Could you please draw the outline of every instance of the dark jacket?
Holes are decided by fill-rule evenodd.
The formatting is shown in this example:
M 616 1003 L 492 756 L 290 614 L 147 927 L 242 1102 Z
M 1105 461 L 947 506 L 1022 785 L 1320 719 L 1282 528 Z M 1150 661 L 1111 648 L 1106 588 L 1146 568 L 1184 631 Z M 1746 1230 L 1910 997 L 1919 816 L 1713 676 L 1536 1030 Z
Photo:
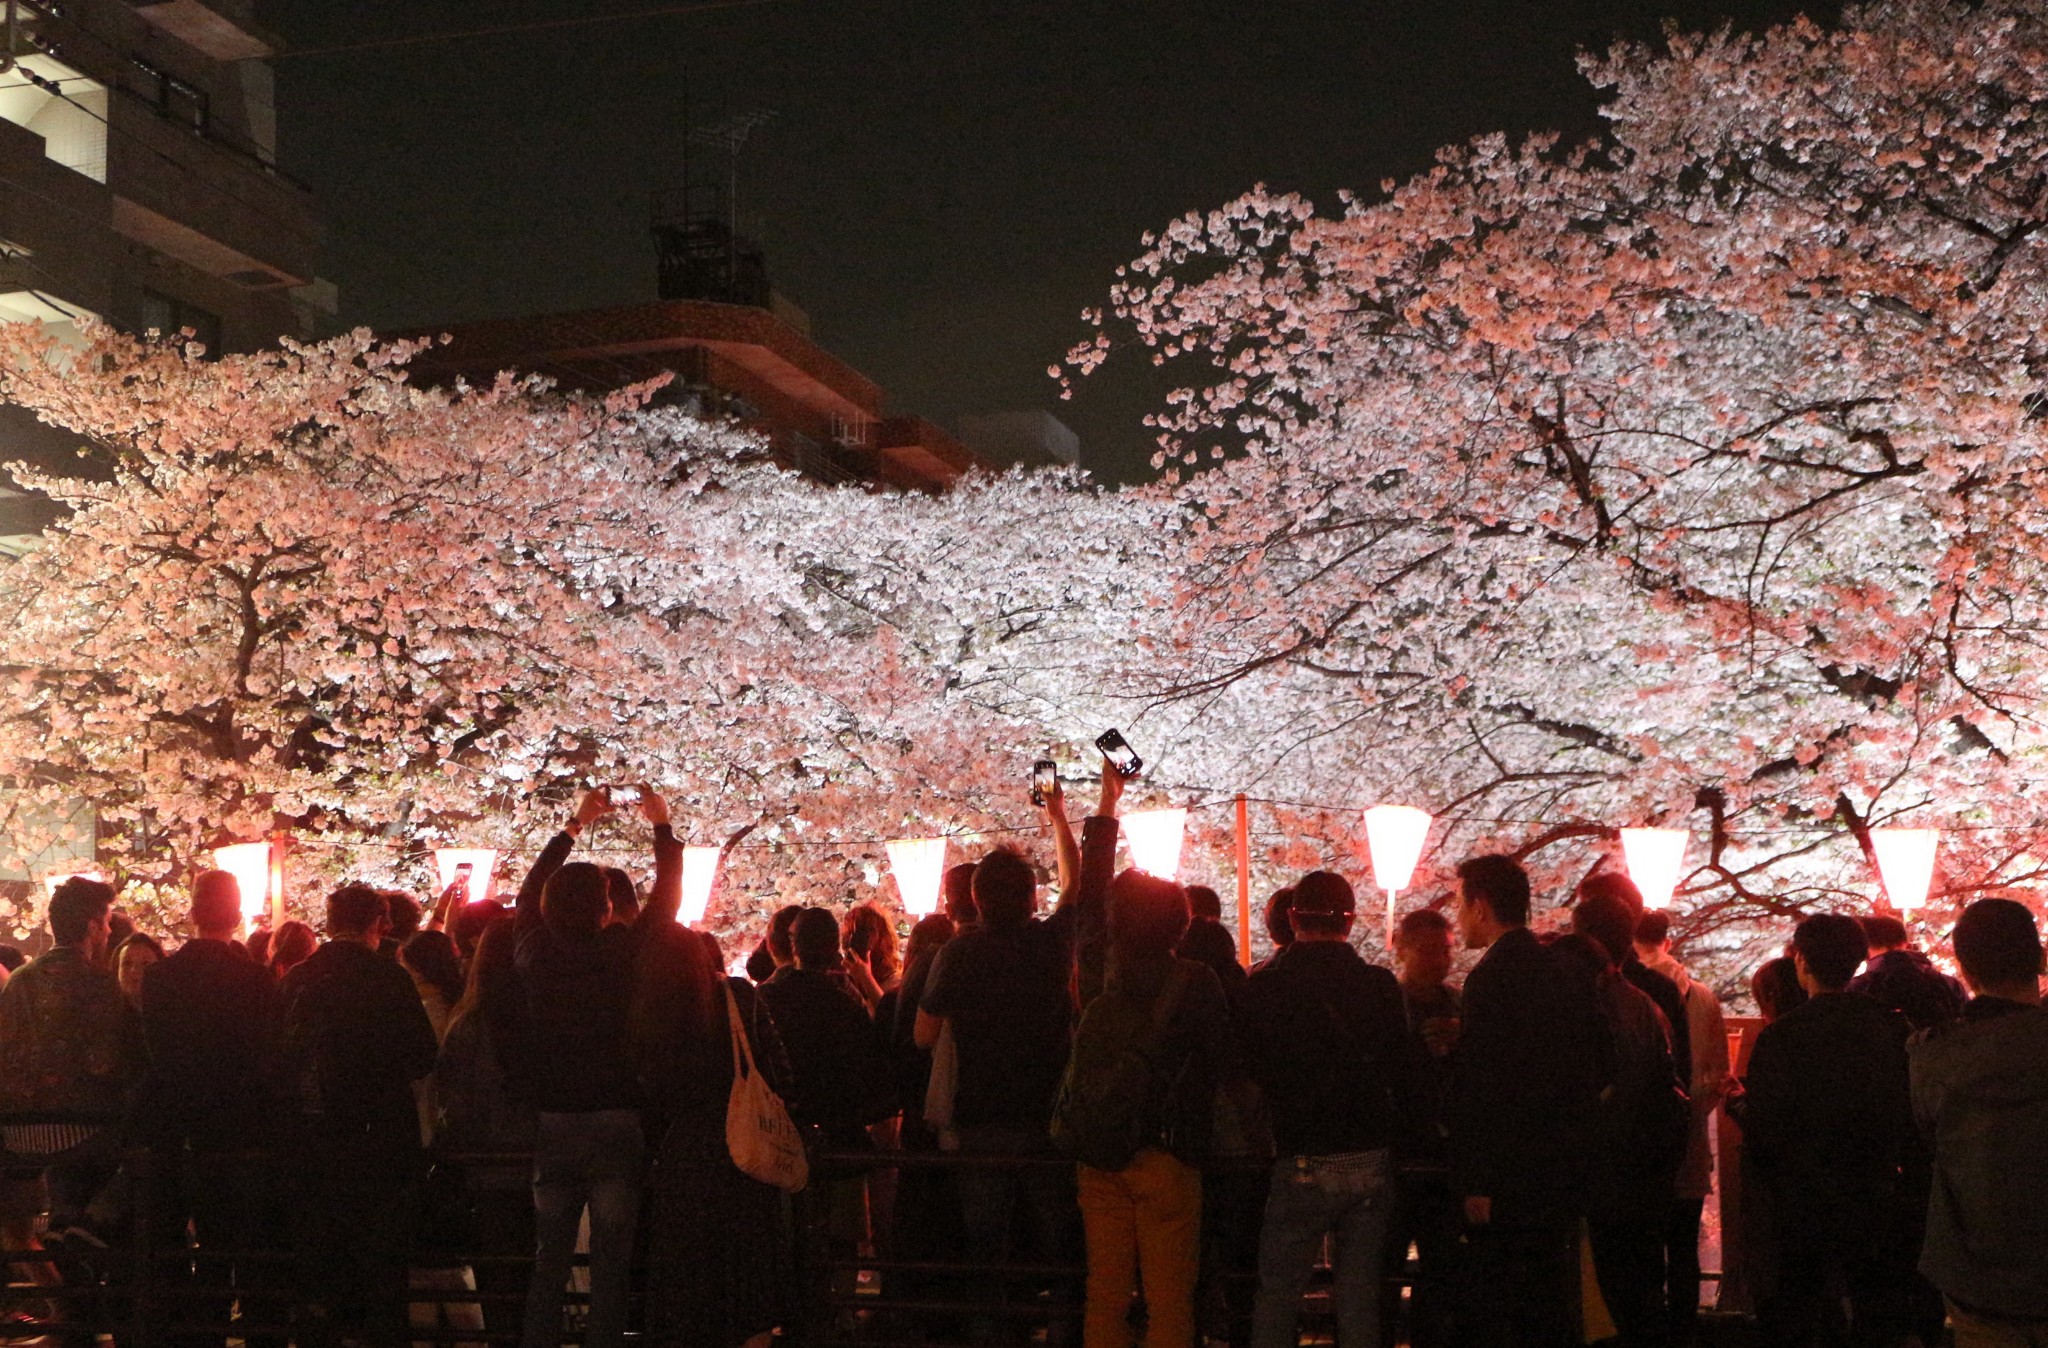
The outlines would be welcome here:
M 1610 1078 L 1601 1091 L 1595 1113 L 1594 1149 L 1589 1176 L 1588 1215 L 1596 1221 L 1632 1223 L 1661 1218 L 1671 1203 L 1678 1165 L 1683 1156 L 1690 1109 L 1679 1103 L 1681 1091 L 1669 1042 L 1669 1029 L 1656 1003 L 1618 970 L 1602 976 L 1597 987 L 1598 1004 L 1608 1033 Z
M 152 1143 L 204 1151 L 230 1151 L 261 1147 L 277 1140 L 284 1113 L 283 1003 L 272 974 L 233 943 L 196 938 L 145 971 L 141 996 L 141 1021 L 149 1062 L 141 1122 Z
M 286 1006 L 286 1049 L 299 1112 L 319 1131 L 363 1136 L 376 1145 L 402 1151 L 419 1147 L 420 1117 L 411 1084 L 431 1072 L 439 1050 L 434 1031 L 411 977 L 401 966 L 355 941 L 329 941 L 288 973 L 280 989 Z
M 1503 932 L 1472 971 L 1463 987 L 1464 1013 L 1446 1112 L 1455 1193 L 1492 1199 L 1493 1223 L 1509 1227 L 1548 1226 L 1570 1221 L 1582 1211 L 1594 1102 L 1604 1079 L 1602 1034 L 1591 990 L 1525 928 Z
M 637 1108 L 641 1102 L 634 1051 L 627 1038 L 638 953 L 651 930 L 673 924 L 680 905 L 682 848 L 666 824 L 654 829 L 656 876 L 651 896 L 632 926 L 607 926 L 585 939 L 566 939 L 547 926 L 541 914 L 541 898 L 547 882 L 566 860 L 576 840 L 565 831 L 549 841 L 520 887 L 515 916 L 518 943 L 515 958 L 527 1004 L 517 1075 L 527 1084 L 538 1111 L 572 1113 Z
M 0 994 L 0 1112 L 45 1112 L 116 1117 L 126 1113 L 142 1080 L 141 1040 L 134 1016 L 113 975 L 92 965 L 81 946 L 58 946 L 15 971 Z
M 1914 1031 L 1923 1031 L 1950 1023 L 1962 1012 L 1967 996 L 1959 981 L 1937 969 L 1923 952 L 1900 949 L 1887 951 L 1870 958 L 1864 970 L 1849 982 L 1847 991 L 1868 997 L 1903 1016 Z
M 1626 954 L 1620 971 L 1628 983 L 1646 994 L 1664 1017 L 1669 1052 L 1682 1081 L 1692 1080 L 1692 1047 L 1690 1041 L 1690 1022 L 1682 990 L 1674 979 L 1646 966 L 1632 947 Z
M 2048 1010 L 1981 997 L 1967 1005 L 1960 1021 L 1933 1033 L 1909 1049 L 1912 1102 L 1920 1127 L 1934 1148 L 1934 1178 L 1920 1269 L 1941 1291 L 1966 1308 L 2001 1316 L 2048 1319 Z
M 491 1019 L 482 1007 L 472 1005 L 455 1014 L 442 1041 L 429 1087 L 437 1148 L 449 1152 L 509 1153 L 532 1150 L 538 1126 L 535 1111 L 510 1079 L 496 1045 Z
M 980 924 L 957 935 L 938 953 L 922 998 L 922 1010 L 951 1022 L 957 1052 L 958 1074 L 954 1105 L 954 1127 L 1046 1128 L 1069 1054 L 1074 1010 L 1072 992 L 1073 950 L 1060 929 L 1050 922 Z
M 1053 920 L 1072 924 L 1063 934 L 1073 948 L 1078 1005 L 1083 1009 L 1105 989 L 1108 971 L 1108 888 L 1113 877 L 1120 824 L 1115 818 L 1097 816 L 1084 819 L 1079 870 L 1073 896 L 1065 897 Z
M 864 1005 L 829 973 L 792 967 L 781 969 L 757 990 L 772 1018 L 794 1073 L 786 1102 L 795 1123 L 820 1127 L 834 1146 L 861 1145 L 863 1127 L 891 1113 L 895 1091 L 882 1053 L 880 1036 Z
M 1407 1029 L 1405 1006 L 1397 980 L 1387 969 L 1366 963 L 1347 942 L 1301 940 L 1283 950 L 1250 976 L 1240 998 L 1239 1036 L 1244 1062 L 1265 1093 L 1276 1145 L 1283 1156 L 1322 1156 L 1374 1151 L 1405 1143 L 1420 1087 L 1420 1048 Z
M 1128 963 L 1111 962 L 1103 992 L 1083 1017 L 1077 1041 L 1076 1058 L 1080 1058 L 1079 1035 L 1100 1034 L 1109 1037 L 1093 1060 L 1110 1061 L 1119 1053 L 1135 1047 L 1151 1056 L 1150 1094 L 1139 1117 L 1143 1135 L 1190 1166 L 1200 1166 L 1210 1159 L 1216 1088 L 1233 1060 L 1229 1014 L 1222 990 L 1214 974 L 1204 964 L 1169 956 Z M 1181 981 L 1177 1003 L 1156 1045 L 1145 1044 L 1169 981 L 1177 972 Z
M 1823 993 L 1780 1017 L 1760 1031 L 1748 1065 L 1742 1118 L 1747 1162 L 1771 1193 L 1774 1222 L 1780 1243 L 1878 1236 L 1895 1213 L 1912 1129 L 1905 1045 L 1909 1029 L 1902 1017 L 1868 999 L 1850 993 Z

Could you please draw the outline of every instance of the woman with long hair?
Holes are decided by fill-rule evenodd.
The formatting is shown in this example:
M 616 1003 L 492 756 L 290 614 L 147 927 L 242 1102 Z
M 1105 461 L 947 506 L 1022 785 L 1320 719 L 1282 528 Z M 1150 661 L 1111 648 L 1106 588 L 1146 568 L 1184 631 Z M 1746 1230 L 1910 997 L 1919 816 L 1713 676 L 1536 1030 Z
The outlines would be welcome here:
M 465 979 L 454 941 L 445 931 L 430 930 L 419 932 L 408 938 L 399 951 L 399 963 L 413 979 L 438 1039 L 445 1039 L 454 1008 L 464 995 Z
M 766 1344 L 771 1332 L 788 1322 L 787 1291 L 795 1282 L 787 1204 L 781 1192 L 744 1174 L 734 1165 L 726 1141 L 726 1113 L 734 1072 L 734 1020 L 751 1045 L 755 1061 L 772 1086 L 785 1092 L 791 1074 L 772 1020 L 748 981 L 725 978 L 716 939 L 671 924 L 650 934 L 636 978 L 632 1027 L 647 1102 L 653 1161 L 648 1188 L 648 1270 L 644 1342 L 657 1348 L 726 1348 Z

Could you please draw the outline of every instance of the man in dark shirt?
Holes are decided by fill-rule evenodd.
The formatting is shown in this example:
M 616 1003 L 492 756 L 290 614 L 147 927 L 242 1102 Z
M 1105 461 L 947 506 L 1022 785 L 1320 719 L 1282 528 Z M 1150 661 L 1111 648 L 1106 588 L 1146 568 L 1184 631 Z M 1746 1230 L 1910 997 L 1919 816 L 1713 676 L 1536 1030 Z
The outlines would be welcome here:
M 916 1020 L 918 1046 L 931 1049 L 950 1025 L 959 1067 L 952 1117 L 961 1153 L 1050 1155 L 1049 1129 L 1052 1105 L 1068 1058 L 1073 1011 L 1070 983 L 1072 948 L 1055 927 L 1031 920 L 1037 881 L 1027 861 L 1014 851 L 1000 848 L 978 862 L 972 887 L 980 924 L 948 941 L 935 960 Z M 1066 1227 L 1074 1203 L 1071 1177 L 1047 1166 L 1021 1170 L 962 1170 L 958 1185 L 971 1256 L 977 1264 L 997 1264 L 1012 1258 L 1012 1219 L 1020 1201 L 1032 1223 L 1042 1259 L 1060 1259 L 1072 1244 Z M 979 1323 L 976 1338 L 988 1338 L 993 1327 Z
M 1864 934 L 1854 918 L 1824 913 L 1804 919 L 1795 930 L 1793 948 L 1798 977 L 1811 999 L 1767 1025 L 1759 1035 L 1748 1064 L 1742 1120 L 1745 1158 L 1769 1194 L 1777 1266 L 1774 1290 L 1759 1309 L 1765 1342 L 1776 1348 L 1800 1348 L 1815 1341 L 1840 1286 L 1848 1292 L 1855 1343 L 1893 1343 L 1904 1333 L 1906 1279 L 1892 1248 L 1902 1193 L 1902 1168 L 1911 1131 L 1906 1049 L 1909 1027 L 1896 1013 L 1844 990 L 1867 954 Z
M 1531 886 L 1521 865 L 1507 856 L 1472 857 L 1459 866 L 1458 926 L 1466 946 L 1487 951 L 1463 985 L 1463 1017 L 1446 1110 L 1454 1190 L 1461 1198 L 1470 1255 L 1459 1310 L 1472 1321 L 1461 1342 L 1529 1348 L 1561 1348 L 1575 1341 L 1579 1280 L 1578 1239 L 1595 1102 L 1601 1084 L 1601 1032 L 1591 991 L 1527 930 Z
M 1950 1023 L 1960 1014 L 1967 996 L 1959 981 L 1937 969 L 1923 952 L 1910 948 L 1910 936 L 1903 922 L 1892 916 L 1876 915 L 1859 918 L 1870 952 L 1864 970 L 1849 982 L 1846 991 L 1866 996 L 1903 1016 L 1915 1031 L 1925 1031 Z
M 265 1249 L 281 1234 L 275 1168 L 255 1154 L 288 1140 L 284 1129 L 282 1001 L 270 973 L 233 942 L 241 920 L 239 885 L 231 873 L 210 869 L 194 881 L 191 920 L 197 936 L 143 974 L 141 1020 L 149 1062 L 140 1122 L 155 1153 L 164 1237 L 182 1241 L 188 1220 L 201 1251 Z M 213 1289 L 216 1295 L 194 1304 L 195 1320 L 226 1321 L 234 1282 L 262 1286 L 271 1270 L 263 1264 L 238 1276 L 227 1261 L 203 1257 L 192 1266 L 194 1284 Z M 283 1307 L 244 1301 L 244 1320 L 281 1324 Z M 219 1333 L 192 1341 L 222 1344 Z
M 680 906 L 682 846 L 673 838 L 665 801 L 644 785 L 639 788 L 640 812 L 653 828 L 657 872 L 651 897 L 631 926 L 611 925 L 611 888 L 602 867 L 565 860 L 582 832 L 612 809 L 606 789 L 587 792 L 568 826 L 546 845 L 519 891 L 515 913 L 516 965 L 526 997 L 525 1070 L 538 1111 L 534 1169 L 536 1256 L 523 1329 L 524 1348 L 553 1348 L 560 1340 L 562 1295 L 573 1263 L 579 1224 L 587 1206 L 590 1220 L 590 1309 L 584 1336 L 588 1348 L 617 1348 L 625 1332 L 631 1259 L 638 1217 L 645 1144 L 639 1112 L 641 1101 L 627 1029 L 639 950 L 656 926 L 673 923 Z
M 1347 941 L 1357 907 L 1352 887 L 1340 875 L 1317 870 L 1296 883 L 1292 909 L 1293 942 L 1251 976 L 1243 993 L 1241 1037 L 1247 1061 L 1266 1094 L 1279 1158 L 1270 1178 L 1259 1255 L 1260 1282 L 1254 1309 L 1253 1348 L 1289 1348 L 1298 1341 L 1297 1318 L 1303 1293 L 1326 1234 L 1336 1233 L 1333 1303 L 1340 1343 L 1378 1344 L 1385 1240 L 1394 1199 L 1393 1150 L 1413 1099 L 1418 1048 L 1408 1032 L 1400 988 L 1390 971 L 1366 963 Z
M 780 970 L 761 986 L 759 994 L 773 1016 L 792 1066 L 792 1083 L 786 1102 L 795 1123 L 820 1128 L 829 1147 L 863 1146 L 866 1124 L 886 1113 L 892 1091 L 875 1028 L 863 1004 L 835 976 L 841 961 L 839 922 L 830 910 L 810 907 L 798 916 L 791 929 L 794 964 Z
M 1675 980 L 1645 964 L 1631 941 L 1621 960 L 1620 970 L 1625 980 L 1649 996 L 1665 1017 L 1673 1062 L 1681 1081 L 1691 1081 L 1692 1051 L 1690 1039 L 1690 1018 L 1686 1012 L 1684 995 Z M 1584 878 L 1577 887 L 1576 898 L 1582 903 L 1590 899 L 1617 900 L 1627 907 L 1632 921 L 1640 920 L 1646 909 L 1640 891 L 1629 877 L 1617 871 L 1599 870 Z
M 2025 905 L 2009 899 L 1983 899 L 1968 905 L 1954 929 L 1953 944 L 1965 978 L 1976 995 L 1954 1024 L 1935 1031 L 1909 1049 L 1912 1101 L 1920 1126 L 1933 1145 L 1935 1182 L 1920 1270 L 1943 1292 L 1958 1345 L 2026 1345 L 2048 1333 L 2048 1091 L 2048 1014 L 2042 1010 L 2043 947 L 2033 915 Z
M 1448 1154 L 1442 1119 L 1450 1072 L 1450 1059 L 1461 1023 L 1462 1000 L 1446 980 L 1454 964 L 1451 921 L 1435 908 L 1419 908 L 1404 915 L 1396 930 L 1394 954 L 1409 1027 L 1420 1053 L 1421 1066 L 1413 1126 L 1415 1166 L 1405 1167 L 1401 1176 L 1401 1202 L 1389 1259 L 1404 1264 L 1408 1246 L 1414 1245 L 1418 1259 L 1410 1302 L 1412 1348 L 1443 1348 L 1451 1342 L 1449 1314 L 1454 1300 L 1453 1273 L 1461 1225 L 1458 1198 L 1451 1194 L 1445 1167 Z
M 386 896 L 366 885 L 350 884 L 329 895 L 326 919 L 328 941 L 287 975 L 281 990 L 285 1006 L 285 1043 L 300 1113 L 301 1173 L 308 1190 L 299 1207 L 306 1224 L 301 1269 L 326 1333 L 354 1334 L 379 1344 L 401 1340 L 406 1272 L 403 1216 L 423 1162 L 413 1083 L 433 1069 L 437 1042 L 416 987 L 401 966 L 378 953 L 390 927 Z

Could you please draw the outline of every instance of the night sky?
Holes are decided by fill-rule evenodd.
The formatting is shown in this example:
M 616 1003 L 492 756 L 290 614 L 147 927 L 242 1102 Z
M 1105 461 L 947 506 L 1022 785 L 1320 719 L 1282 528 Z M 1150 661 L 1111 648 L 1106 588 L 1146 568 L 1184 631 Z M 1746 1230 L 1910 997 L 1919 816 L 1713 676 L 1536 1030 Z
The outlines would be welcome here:
M 1593 132 L 1596 98 L 1574 69 L 1573 52 L 1623 34 L 1652 37 L 1667 16 L 1691 27 L 1833 17 L 1839 5 L 1689 0 L 1095 0 L 769 0 L 722 11 L 278 61 L 278 100 L 283 165 L 312 185 L 329 228 L 323 274 L 341 286 L 344 323 L 394 328 L 654 299 L 648 193 L 681 184 L 687 129 L 756 108 L 776 114 L 742 157 L 743 221 L 765 244 L 772 283 L 811 314 L 816 339 L 888 388 L 894 408 L 950 424 L 962 412 L 1043 406 L 1078 430 L 1090 465 L 1112 479 L 1146 475 L 1152 446 L 1140 419 L 1160 387 L 1140 360 L 1114 364 L 1063 405 L 1044 369 L 1084 334 L 1079 310 L 1099 302 L 1145 230 L 1264 182 L 1334 206 L 1335 192 L 1426 168 L 1435 147 L 1493 130 Z M 298 49 L 658 6 L 660 0 L 354 0 L 261 0 L 261 22 Z

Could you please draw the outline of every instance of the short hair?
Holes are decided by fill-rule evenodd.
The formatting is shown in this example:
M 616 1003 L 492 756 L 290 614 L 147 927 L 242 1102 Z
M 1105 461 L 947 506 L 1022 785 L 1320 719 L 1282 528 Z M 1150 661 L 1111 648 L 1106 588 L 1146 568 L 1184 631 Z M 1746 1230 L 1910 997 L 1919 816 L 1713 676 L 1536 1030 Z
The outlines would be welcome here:
M 330 892 L 326 902 L 325 925 L 329 938 L 359 937 L 367 933 L 379 918 L 389 920 L 389 906 L 384 892 L 360 882 L 350 882 Z
M 559 936 L 574 939 L 592 936 L 602 929 L 610 912 L 609 888 L 602 868 L 592 862 L 568 862 L 548 878 L 542 892 L 541 913 L 544 924 Z
M 636 918 L 640 910 L 641 904 L 635 883 L 629 873 L 619 867 L 604 867 L 604 873 L 607 883 L 609 907 L 613 921 L 630 922 Z
M 992 926 L 1015 926 L 1028 921 L 1035 905 L 1037 879 L 1029 864 L 1020 853 L 1011 848 L 1000 847 L 985 855 L 976 866 L 973 879 L 973 897 L 982 921 Z
M 1276 948 L 1284 948 L 1294 940 L 1292 921 L 1293 888 L 1289 886 L 1277 890 L 1269 899 L 1263 914 L 1264 925 L 1269 937 Z
M 393 890 L 384 892 L 392 938 L 402 943 L 420 930 L 423 913 L 423 908 L 419 901 L 411 895 L 402 891 Z
M 976 863 L 964 862 L 948 868 L 942 880 L 943 911 L 959 925 L 978 921 L 979 913 L 973 893 L 974 878 L 977 868 Z
M 1348 931 L 1356 912 L 1356 895 L 1348 880 L 1333 871 L 1319 870 L 1308 873 L 1295 883 L 1289 916 L 1290 924 L 1296 936 L 1338 936 Z
M 2027 906 L 2007 898 L 1985 898 L 1968 904 L 1957 923 L 1952 936 L 1953 949 L 1964 972 L 1978 988 L 2032 982 L 2040 977 L 2043 967 L 2043 946 L 2036 921 Z
M 1500 854 L 1486 854 L 1466 859 L 1458 865 L 1456 872 L 1465 896 L 1485 903 L 1496 921 L 1506 926 L 1526 926 L 1530 908 L 1530 883 L 1525 869 L 1514 858 Z
M 241 919 L 241 899 L 238 881 L 234 875 L 224 870 L 212 869 L 201 872 L 194 880 L 192 892 L 191 921 L 199 932 L 227 930 L 239 926 Z
M 1618 870 L 1600 869 L 1582 878 L 1576 888 L 1576 898 L 1582 901 L 1596 897 L 1610 897 L 1619 901 L 1626 907 L 1632 920 L 1646 911 L 1645 903 L 1639 888 L 1627 874 Z
M 307 959 L 318 947 L 318 939 L 312 928 L 303 921 L 289 920 L 278 928 L 269 942 L 268 963 L 273 970 L 280 975 Z
M 1619 965 L 1627 961 L 1632 948 L 1635 928 L 1634 916 L 1623 899 L 1610 891 L 1581 898 L 1572 913 L 1572 931 L 1589 938 L 1605 951 L 1611 964 Z
M 1775 1020 L 1809 999 L 1798 979 L 1795 960 L 1781 956 L 1767 961 L 1756 970 L 1751 979 L 1751 991 L 1762 1015 L 1768 1020 Z
M 839 920 L 829 909 L 813 907 L 802 909 L 792 923 L 790 935 L 792 949 L 798 966 L 805 969 L 830 969 L 838 964 L 840 957 Z
M 1660 946 L 1669 939 L 1671 923 L 1669 914 L 1663 910 L 1651 909 L 1643 912 L 1636 922 L 1634 932 L 1635 943 L 1647 946 Z
M 1835 991 L 1845 986 L 1868 957 L 1869 949 L 1863 926 L 1855 919 L 1844 915 L 1823 913 L 1802 920 L 1795 929 L 1792 943 L 1795 953 L 1804 959 L 1807 969 L 1822 987 Z
M 1119 873 L 1111 882 L 1108 893 L 1108 928 L 1112 950 L 1123 956 L 1155 956 L 1170 953 L 1188 929 L 1190 916 L 1186 892 L 1178 883 L 1131 868 Z
M 805 909 L 805 905 L 786 905 L 771 916 L 765 938 L 765 944 L 771 958 L 778 964 L 790 963 L 794 958 L 790 933 L 797 918 Z
M 1191 918 L 1188 928 L 1176 946 L 1175 953 L 1179 958 L 1193 960 L 1207 965 L 1221 973 L 1238 964 L 1239 955 L 1236 941 L 1227 927 L 1215 919 Z
M 1896 917 L 1885 915 L 1871 915 L 1857 918 L 1871 950 L 1889 950 L 1905 946 L 1910 938 L 1905 924 Z
M 55 942 L 60 945 L 78 945 L 86 940 L 94 923 L 111 909 L 115 896 L 112 886 L 106 882 L 83 876 L 71 876 L 58 885 L 48 904 L 48 922 Z
M 1203 918 L 1220 921 L 1222 917 L 1222 898 L 1214 888 L 1204 885 L 1184 885 L 1191 918 Z
M 765 938 L 750 953 L 744 965 L 744 970 L 748 978 L 755 984 L 765 983 L 776 971 L 776 963 Z
M 1401 945 L 1425 934 L 1449 938 L 1452 928 L 1450 920 L 1440 911 L 1434 908 L 1419 908 L 1402 915 L 1396 929 L 1396 944 Z

